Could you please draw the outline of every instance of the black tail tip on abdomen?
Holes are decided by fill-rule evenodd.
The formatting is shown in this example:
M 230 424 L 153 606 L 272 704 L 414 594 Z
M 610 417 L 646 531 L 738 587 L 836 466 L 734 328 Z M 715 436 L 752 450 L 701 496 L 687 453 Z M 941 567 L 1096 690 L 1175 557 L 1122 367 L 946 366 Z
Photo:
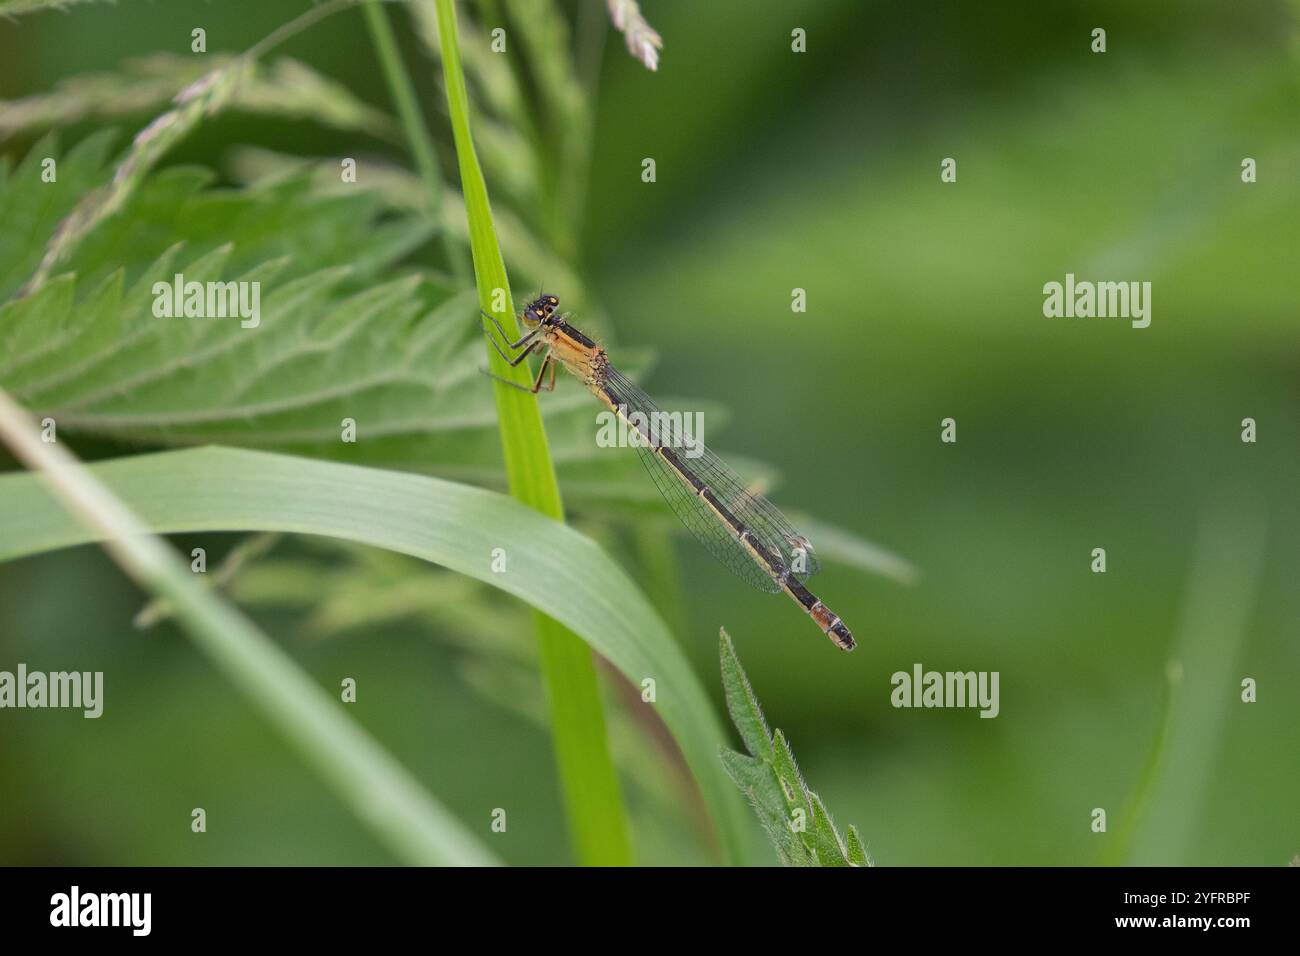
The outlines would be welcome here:
M 828 636 L 840 647 L 846 651 L 850 651 L 854 649 L 856 645 L 855 640 L 848 628 L 840 621 L 836 621 L 834 625 L 827 631 Z

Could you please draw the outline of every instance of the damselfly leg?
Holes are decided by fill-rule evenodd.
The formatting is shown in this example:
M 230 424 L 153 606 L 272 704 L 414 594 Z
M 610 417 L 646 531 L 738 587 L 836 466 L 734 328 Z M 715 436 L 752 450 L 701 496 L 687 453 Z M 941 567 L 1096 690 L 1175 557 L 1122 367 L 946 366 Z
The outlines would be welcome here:
M 553 391 L 555 387 L 555 362 L 552 355 L 548 352 L 540 365 L 532 386 L 528 387 L 496 375 L 485 368 L 481 370 L 485 375 L 511 387 L 534 395 L 542 391 Z M 542 384 L 542 380 L 547 374 L 549 369 L 549 378 L 546 384 Z
M 523 347 L 522 351 L 511 357 L 486 327 L 481 330 L 503 360 L 512 368 L 521 364 L 543 343 L 537 339 L 541 329 L 535 329 L 522 336 L 518 342 L 510 343 L 503 327 L 495 317 L 480 309 L 482 314 L 492 321 L 509 349 L 513 350 Z M 541 391 L 553 391 L 555 386 L 555 363 L 551 350 L 547 348 L 531 388 L 499 376 L 486 369 L 480 369 L 487 376 L 519 390 L 535 394 Z M 549 379 L 546 385 L 542 384 L 549 370 Z
M 525 343 L 533 339 L 540 333 L 541 329 L 537 328 L 527 332 L 516 342 L 511 343 L 505 329 L 497 318 L 484 310 L 480 309 L 480 313 L 493 323 L 506 347 L 512 350 L 519 348 Z M 492 337 L 489 330 L 484 328 L 484 333 L 494 345 L 504 358 L 509 359 L 501 349 L 500 345 Z

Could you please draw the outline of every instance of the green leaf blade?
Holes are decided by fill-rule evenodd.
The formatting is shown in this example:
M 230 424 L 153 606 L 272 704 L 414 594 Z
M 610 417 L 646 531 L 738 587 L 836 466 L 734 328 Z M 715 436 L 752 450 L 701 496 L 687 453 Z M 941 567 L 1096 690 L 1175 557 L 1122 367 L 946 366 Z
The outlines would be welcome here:
M 591 653 L 576 636 L 551 622 L 540 621 L 537 631 L 543 675 L 551 704 L 552 729 L 571 834 L 583 863 L 622 866 L 632 861 L 624 809 L 606 739 L 604 716 Z M 455 10 L 450 0 L 437 0 L 437 19 L 445 84 L 465 203 L 473 265 L 481 308 L 487 312 L 503 312 L 494 302 L 504 299 L 504 312 L 498 316 L 513 341 L 519 336 L 503 257 L 497 240 L 485 181 L 470 132 L 468 95 L 461 65 Z M 556 476 L 535 395 L 527 394 L 528 372 L 526 365 L 512 368 L 496 350 L 485 344 L 492 372 L 502 446 L 511 495 L 549 517 L 562 521 L 564 512 Z
M 658 688 L 655 708 L 682 750 L 730 859 L 741 859 L 745 846 L 742 804 L 716 757 L 725 735 L 705 693 L 662 621 L 628 576 L 596 545 L 575 531 L 497 493 L 428 477 L 267 453 L 218 448 L 205 448 L 142 455 L 95 464 L 90 469 L 157 534 L 176 534 L 209 531 L 276 531 L 342 538 L 421 558 L 477 579 L 524 600 L 583 639 L 634 683 L 653 676 Z M 95 538 L 62 510 L 35 476 L 0 475 L 0 561 L 90 542 Z M 508 574 L 491 571 L 492 549 L 505 546 L 509 555 Z

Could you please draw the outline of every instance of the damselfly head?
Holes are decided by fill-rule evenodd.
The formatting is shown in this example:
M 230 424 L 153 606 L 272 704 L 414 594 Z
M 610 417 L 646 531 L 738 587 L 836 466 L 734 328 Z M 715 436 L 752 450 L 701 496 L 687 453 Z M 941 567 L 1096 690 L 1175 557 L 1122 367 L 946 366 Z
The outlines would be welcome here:
M 528 304 L 521 316 L 524 323 L 530 328 L 542 324 L 550 324 L 555 311 L 559 304 L 559 298 L 553 295 L 543 295 Z

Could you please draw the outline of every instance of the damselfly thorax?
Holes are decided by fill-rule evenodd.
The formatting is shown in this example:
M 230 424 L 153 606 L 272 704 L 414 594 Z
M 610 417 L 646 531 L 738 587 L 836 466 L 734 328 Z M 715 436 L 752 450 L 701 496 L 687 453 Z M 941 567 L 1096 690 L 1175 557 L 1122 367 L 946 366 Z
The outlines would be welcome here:
M 530 303 L 518 317 L 527 330 L 519 340 L 511 343 L 499 321 L 486 313 L 504 340 L 499 343 L 488 328 L 483 330 L 504 361 L 516 367 L 537 351 L 543 357 L 530 389 L 500 378 L 505 383 L 534 393 L 555 388 L 555 367 L 560 364 L 641 436 L 636 446 L 644 464 L 666 501 L 694 536 L 719 560 L 754 587 L 772 593 L 783 591 L 799 604 L 835 644 L 850 651 L 856 644 L 845 624 L 805 587 L 804 581 L 819 569 L 811 544 L 768 499 L 746 487 L 738 475 L 702 444 L 683 454 L 671 431 L 654 424 L 666 416 L 639 387 L 610 364 L 604 349 L 558 314 L 559 298 L 544 294 Z

